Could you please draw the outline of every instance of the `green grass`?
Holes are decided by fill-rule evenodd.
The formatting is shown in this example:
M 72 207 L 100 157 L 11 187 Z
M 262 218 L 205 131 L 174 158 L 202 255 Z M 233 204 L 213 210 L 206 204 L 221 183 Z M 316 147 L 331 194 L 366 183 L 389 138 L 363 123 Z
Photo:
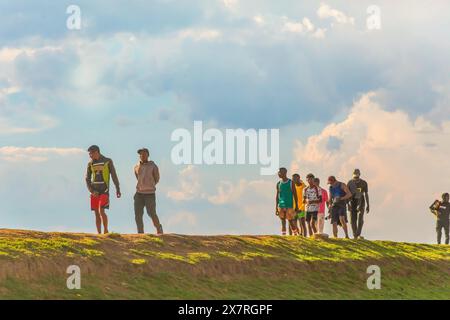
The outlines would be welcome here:
M 146 235 L 136 236 L 123 235 L 95 236 L 69 234 L 23 233 L 0 231 L 0 299 L 7 299 L 448 299 L 450 295 L 450 246 L 359 240 L 331 239 L 326 241 L 291 237 L 267 236 L 228 236 L 206 237 L 171 235 L 160 237 Z M 66 288 L 66 267 L 73 264 L 79 265 L 82 271 L 82 290 L 70 290 Z M 366 285 L 367 277 L 367 267 L 374 264 L 381 268 L 381 290 L 369 290 Z

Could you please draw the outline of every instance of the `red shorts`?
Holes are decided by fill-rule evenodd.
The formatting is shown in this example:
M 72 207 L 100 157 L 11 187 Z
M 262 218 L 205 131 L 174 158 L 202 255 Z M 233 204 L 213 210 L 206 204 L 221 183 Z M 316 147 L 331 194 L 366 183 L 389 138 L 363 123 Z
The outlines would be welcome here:
M 100 208 L 109 209 L 109 195 L 105 194 L 100 194 L 96 196 L 91 194 L 91 199 L 90 197 L 91 203 L 91 210 L 96 210 Z

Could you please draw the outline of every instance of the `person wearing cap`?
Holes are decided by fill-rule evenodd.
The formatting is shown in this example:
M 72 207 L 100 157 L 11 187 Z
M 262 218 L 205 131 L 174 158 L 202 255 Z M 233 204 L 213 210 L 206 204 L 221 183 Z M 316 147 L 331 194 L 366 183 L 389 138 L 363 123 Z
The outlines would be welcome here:
M 93 145 L 88 148 L 89 155 L 91 159 L 87 166 L 86 175 L 85 179 L 90 195 L 91 210 L 94 211 L 96 219 L 96 225 L 98 234 L 102 234 L 102 223 L 103 225 L 105 235 L 108 233 L 108 218 L 105 212 L 106 209 L 109 209 L 109 187 L 110 177 L 111 177 L 115 186 L 117 199 L 121 197 L 120 187 L 119 182 L 113 162 L 111 159 L 104 156 L 100 153 L 100 147 Z
M 366 181 L 360 178 L 361 174 L 360 169 L 355 169 L 353 173 L 353 177 L 347 184 L 349 189 L 352 194 L 351 198 L 348 205 L 350 213 L 352 231 L 355 239 L 361 237 L 362 229 L 364 222 L 364 214 L 367 213 L 368 214 L 370 210 L 369 204 L 368 185 Z
M 158 235 L 163 235 L 163 229 L 156 212 L 156 198 L 155 194 L 156 190 L 156 186 L 160 179 L 159 169 L 153 161 L 149 161 L 149 150 L 146 148 L 142 148 L 137 151 L 139 155 L 139 161 L 134 168 L 134 172 L 137 179 L 136 192 L 134 196 L 134 201 L 135 219 L 137 226 L 138 233 L 144 233 L 144 222 L 143 224 L 144 206 L 146 209 L 147 213 L 151 218 Z
M 329 191 L 329 205 L 331 217 L 331 222 L 333 226 L 333 234 L 336 239 L 338 235 L 338 230 L 337 226 L 341 225 L 343 229 L 345 234 L 345 238 L 349 238 L 348 234 L 347 221 L 347 217 L 346 204 L 347 200 L 351 198 L 352 195 L 348 187 L 345 183 L 339 181 L 333 176 L 328 177 Z

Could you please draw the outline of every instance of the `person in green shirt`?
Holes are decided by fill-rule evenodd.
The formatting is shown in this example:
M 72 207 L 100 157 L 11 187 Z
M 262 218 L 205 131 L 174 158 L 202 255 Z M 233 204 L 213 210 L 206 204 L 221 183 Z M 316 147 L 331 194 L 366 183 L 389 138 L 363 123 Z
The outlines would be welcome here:
M 287 168 L 280 168 L 278 174 L 280 180 L 276 186 L 276 215 L 280 218 L 282 226 L 282 235 L 286 235 L 286 222 L 289 221 L 290 226 L 294 234 L 294 235 L 298 235 L 298 229 L 295 222 L 295 217 L 298 210 L 298 202 L 296 190 L 294 184 L 291 179 L 287 178 Z

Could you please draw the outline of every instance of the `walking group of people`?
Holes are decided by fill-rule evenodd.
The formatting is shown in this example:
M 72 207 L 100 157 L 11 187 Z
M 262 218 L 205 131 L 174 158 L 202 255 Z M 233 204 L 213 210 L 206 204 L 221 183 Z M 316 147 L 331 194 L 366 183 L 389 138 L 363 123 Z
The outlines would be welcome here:
M 296 173 L 292 175 L 292 179 L 288 178 L 287 168 L 279 168 L 278 175 L 280 179 L 276 186 L 276 214 L 281 220 L 282 235 L 290 234 L 311 237 L 315 235 L 324 235 L 325 220 L 331 219 L 333 237 L 338 237 L 338 226 L 344 230 L 345 238 L 349 238 L 347 211 L 350 212 L 351 228 L 355 239 L 362 238 L 361 234 L 364 222 L 364 215 L 370 212 L 367 182 L 361 178 L 361 173 L 359 169 L 354 170 L 352 179 L 346 184 L 337 180 L 335 176 L 329 176 L 327 181 L 329 186 L 328 190 L 321 187 L 319 178 L 310 173 L 306 177 L 306 183 L 302 181 L 300 175 Z M 90 201 L 91 209 L 95 214 L 97 232 L 108 234 L 108 218 L 106 211 L 109 207 L 110 182 L 111 178 L 115 186 L 117 198 L 121 198 L 120 183 L 112 160 L 102 155 L 98 146 L 93 145 L 87 149 L 91 160 L 88 164 L 86 172 L 86 182 L 90 195 Z M 138 233 L 144 233 L 144 225 L 143 221 L 144 209 L 151 218 L 158 235 L 163 235 L 163 228 L 156 212 L 156 186 L 160 179 L 158 166 L 149 159 L 150 154 L 147 148 L 138 149 L 139 160 L 133 169 L 137 181 L 134 199 L 134 207 L 135 219 Z M 444 193 L 441 200 L 435 200 L 430 209 L 437 219 L 436 226 L 438 245 L 444 233 L 445 243 L 449 245 L 450 217 L 450 197 L 448 193 Z
M 101 234 L 103 225 L 103 234 L 109 233 L 108 226 L 108 217 L 105 210 L 109 208 L 109 199 L 110 177 L 115 185 L 117 198 L 121 197 L 120 185 L 118 177 L 112 160 L 102 155 L 98 146 L 92 145 L 88 149 L 91 160 L 88 164 L 86 174 L 86 182 L 90 195 L 91 210 L 95 213 L 97 232 Z M 154 162 L 149 160 L 149 149 L 143 148 L 136 151 L 139 155 L 139 161 L 134 168 L 134 172 L 137 180 L 136 191 L 134 198 L 134 203 L 135 219 L 138 233 L 144 233 L 143 217 L 145 208 L 152 220 L 158 235 L 163 235 L 163 229 L 156 212 L 156 196 L 155 198 L 156 186 L 160 179 L 159 170 L 157 166 Z
M 354 170 L 352 179 L 346 184 L 337 180 L 334 176 L 328 177 L 329 190 L 328 191 L 320 186 L 320 179 L 310 173 L 306 177 L 307 185 L 302 181 L 300 175 L 296 173 L 292 175 L 292 179 L 288 179 L 287 168 L 280 168 L 278 174 L 280 180 L 276 186 L 276 215 L 281 219 L 282 235 L 286 235 L 288 229 L 290 235 L 298 235 L 306 237 L 311 237 L 316 234 L 323 235 L 325 220 L 331 219 L 334 237 L 338 237 L 338 226 L 342 227 L 346 238 L 349 238 L 347 223 L 347 208 L 351 215 L 351 225 L 354 239 L 361 238 L 361 234 L 364 221 L 364 214 L 369 213 L 369 203 L 368 186 L 367 182 L 360 177 L 361 173 L 359 169 Z M 328 215 L 324 214 L 328 208 Z

